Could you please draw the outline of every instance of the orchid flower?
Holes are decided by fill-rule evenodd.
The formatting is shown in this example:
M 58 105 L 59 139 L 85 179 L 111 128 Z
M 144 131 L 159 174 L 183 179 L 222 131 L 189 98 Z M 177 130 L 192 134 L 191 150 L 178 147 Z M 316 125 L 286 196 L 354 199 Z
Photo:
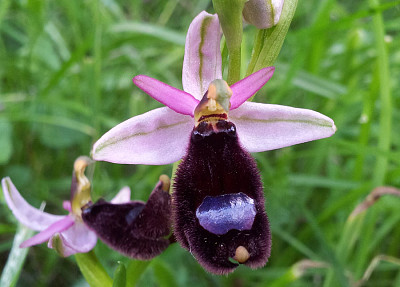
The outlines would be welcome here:
M 63 206 L 70 214 L 63 216 L 49 214 L 28 204 L 22 197 L 8 176 L 2 180 L 2 186 L 5 198 L 9 207 L 20 222 L 30 228 L 41 232 L 20 244 L 21 249 L 48 241 L 48 247 L 56 250 L 61 256 L 66 257 L 78 253 L 85 253 L 93 249 L 97 242 L 97 236 L 113 249 L 131 257 L 143 260 L 148 260 L 158 255 L 169 246 L 170 240 L 166 238 L 171 232 L 170 215 L 171 203 L 169 191 L 170 180 L 166 175 L 160 176 L 160 180 L 151 194 L 147 203 L 140 201 L 130 201 L 131 192 L 129 187 L 122 188 L 110 203 L 101 199 L 93 204 L 90 197 L 90 183 L 84 174 L 85 167 L 93 161 L 86 157 L 80 157 L 75 161 L 71 189 L 71 201 L 64 201 Z
M 336 129 L 331 119 L 315 111 L 284 106 L 247 102 L 272 76 L 275 68 L 269 67 L 260 70 L 229 87 L 222 79 L 220 44 L 221 34 L 218 16 L 202 12 L 192 21 L 187 34 L 182 76 L 183 91 L 144 75 L 135 76 L 132 81 L 146 93 L 166 106 L 134 117 L 114 127 L 100 138 L 93 146 L 92 155 L 94 159 L 124 164 L 141 164 L 158 165 L 169 164 L 182 159 L 177 171 L 175 179 L 172 206 L 174 234 L 178 242 L 192 253 L 205 269 L 216 274 L 226 274 L 233 271 L 240 262 L 254 268 L 264 266 L 270 254 L 271 238 L 268 220 L 265 210 L 262 183 L 254 160 L 249 153 L 271 150 L 332 136 Z
M 91 203 L 82 208 L 82 218 L 84 222 L 89 228 L 95 232 L 100 239 L 112 248 L 127 256 L 142 260 L 148 260 L 162 253 L 169 246 L 170 241 L 167 237 L 171 232 L 171 197 L 169 193 L 170 180 L 166 175 L 162 175 L 146 203 L 141 201 L 131 201 L 117 204 L 113 202 L 110 203 L 100 200 L 93 204 Z
M 54 215 L 45 212 L 40 209 L 36 209 L 24 200 L 9 177 L 2 178 L 2 187 L 7 204 L 15 216 L 21 223 L 30 228 L 40 232 L 31 238 L 23 242 L 20 246 L 22 248 L 33 246 L 48 241 L 48 247 L 56 250 L 61 256 L 66 257 L 78 253 L 85 253 L 93 249 L 97 242 L 97 237 L 94 232 L 87 228 L 82 221 L 81 214 L 81 207 L 90 202 L 90 183 L 84 174 L 86 167 L 90 164 L 91 160 L 86 157 L 80 157 L 75 161 L 71 189 L 71 201 L 63 201 L 63 208 L 69 212 L 68 216 Z M 129 188 L 123 188 L 117 195 L 113 201 L 115 203 L 129 202 L 130 192 Z
M 7 204 L 15 216 L 21 223 L 30 228 L 40 232 L 20 245 L 21 248 L 33 246 L 48 241 L 48 247 L 56 250 L 61 256 L 66 257 L 76 253 L 84 253 L 89 251 L 96 245 L 97 239 L 96 235 L 86 227 L 82 221 L 81 216 L 80 205 L 85 204 L 88 199 L 88 193 L 90 189 L 90 183 L 84 174 L 84 170 L 90 162 L 90 159 L 86 157 L 80 157 L 75 161 L 71 189 L 71 201 L 64 201 L 63 208 L 70 212 L 68 215 L 53 215 L 35 208 L 25 201 L 16 188 L 9 177 L 2 178 L 2 187 Z

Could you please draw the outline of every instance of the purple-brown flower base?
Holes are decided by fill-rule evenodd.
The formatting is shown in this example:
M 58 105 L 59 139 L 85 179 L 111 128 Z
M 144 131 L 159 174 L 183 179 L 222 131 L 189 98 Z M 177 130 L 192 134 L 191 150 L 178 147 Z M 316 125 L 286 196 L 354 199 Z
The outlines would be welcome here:
M 233 271 L 239 265 L 235 262 L 244 264 L 252 268 L 257 268 L 265 265 L 270 255 L 271 243 L 271 237 L 268 219 L 265 213 L 263 191 L 261 180 L 255 161 L 248 152 L 244 151 L 240 145 L 234 124 L 225 120 L 200 122 L 193 130 L 188 151 L 177 171 L 174 185 L 173 206 L 174 233 L 178 242 L 192 253 L 197 260 L 207 271 L 217 274 L 227 274 Z M 237 221 L 230 223 L 230 214 L 237 213 L 247 213 L 243 218 L 243 222 Z M 205 222 L 203 218 L 204 206 L 206 206 L 210 217 Z M 247 214 L 253 207 L 255 214 Z M 199 220 L 200 218 L 207 229 L 203 228 Z M 249 221 L 254 219 L 253 223 L 249 225 Z M 229 229 L 226 225 L 232 224 Z M 228 208 L 230 203 L 232 209 Z M 211 223 L 212 227 L 208 227 Z
M 82 218 L 85 224 L 96 233 L 99 238 L 112 248 L 127 256 L 141 260 L 148 260 L 160 254 L 169 246 L 170 242 L 168 238 L 171 232 L 170 226 L 171 210 L 171 200 L 168 190 L 163 189 L 164 182 L 160 181 L 156 186 L 146 203 L 139 201 L 133 201 L 122 204 L 113 204 L 100 200 L 94 204 L 88 205 L 82 209 Z

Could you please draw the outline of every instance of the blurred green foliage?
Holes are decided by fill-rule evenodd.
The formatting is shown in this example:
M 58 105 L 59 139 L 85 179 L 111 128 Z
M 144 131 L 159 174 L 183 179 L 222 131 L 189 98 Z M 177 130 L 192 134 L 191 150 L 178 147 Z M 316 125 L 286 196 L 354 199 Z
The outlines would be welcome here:
M 257 95 L 256 101 L 274 103 L 317 110 L 335 120 L 339 132 L 331 138 L 274 151 L 255 154 L 265 186 L 267 209 L 271 224 L 273 239 L 272 255 L 266 267 L 254 271 L 242 266 L 230 276 L 216 276 L 206 273 L 188 252 L 175 244 L 148 266 L 138 282 L 139 286 L 325 286 L 347 286 L 361 279 L 370 262 L 379 254 L 400 258 L 400 198 L 384 197 L 366 212 L 364 220 L 359 221 L 353 248 L 341 249 L 347 243 L 344 231 L 346 220 L 353 209 L 378 185 L 400 186 L 400 136 L 398 132 L 400 119 L 400 48 L 399 2 L 381 1 L 308 0 L 300 2 L 277 63 L 274 77 Z M 164 1 L 88 0 L 82 1 L 0 0 L 0 176 L 10 176 L 26 200 L 37 208 L 43 200 L 49 213 L 64 214 L 60 203 L 69 197 L 70 177 L 74 160 L 81 155 L 89 155 L 91 146 L 97 138 L 119 122 L 161 105 L 132 85 L 131 78 L 138 74 L 146 74 L 180 89 L 185 33 L 192 19 L 202 10 L 213 12 L 211 1 Z M 146 200 L 161 173 L 171 174 L 171 166 L 128 166 L 101 162 L 96 164 L 93 179 L 93 197 L 110 199 L 125 184 L 132 188 L 134 198 Z M 73 258 L 60 258 L 43 244 L 30 249 L 17 286 L 86 286 Z M 17 224 L 0 194 L 0 266 L 4 266 L 9 254 Z M 400 286 L 400 268 L 397 264 L 383 262 L 377 266 L 365 286 Z M 111 276 L 122 261 L 127 267 L 130 261 L 100 242 L 94 250 Z M 255 26 L 244 26 L 242 78 L 246 69 L 256 32 Z M 304 259 L 324 262 L 328 265 L 307 269 L 301 278 L 292 277 L 293 265 Z M 333 277 L 333 285 L 328 285 L 328 276 Z

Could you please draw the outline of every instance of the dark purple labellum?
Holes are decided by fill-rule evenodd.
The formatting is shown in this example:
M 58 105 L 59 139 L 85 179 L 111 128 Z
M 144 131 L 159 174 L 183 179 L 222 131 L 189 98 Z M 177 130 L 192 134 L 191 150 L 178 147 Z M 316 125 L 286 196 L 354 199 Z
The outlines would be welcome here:
M 232 272 L 238 265 L 230 259 L 233 258 L 249 267 L 256 268 L 264 266 L 270 256 L 271 240 L 268 219 L 265 211 L 263 189 L 256 163 L 249 153 L 243 150 L 239 142 L 234 124 L 223 119 L 216 122 L 210 121 L 203 121 L 193 129 L 187 153 L 177 171 L 174 184 L 173 205 L 174 235 L 181 245 L 188 249 L 205 269 L 216 274 L 226 274 Z M 224 195 L 229 197 L 233 194 L 238 198 L 242 194 L 253 200 L 252 204 L 249 200 L 239 211 L 252 206 L 250 215 L 246 215 L 241 222 L 248 222 L 251 217 L 255 220 L 250 227 L 249 222 L 247 227 L 232 228 L 236 223 L 229 226 L 227 233 L 223 226 L 229 221 L 229 213 L 234 210 L 226 211 L 222 219 L 217 220 L 216 228 L 210 227 L 212 218 L 206 219 L 205 209 L 213 209 L 211 217 L 216 217 L 218 202 Z M 213 207 L 209 208 L 207 196 L 213 201 Z M 230 199 L 224 199 L 221 201 L 230 201 Z
M 256 209 L 254 204 L 254 200 L 242 193 L 238 193 L 234 194 L 226 194 L 213 197 L 207 195 L 202 203 L 196 211 L 196 215 L 199 220 L 200 225 L 205 229 L 212 233 L 219 235 L 226 234 L 229 230 L 236 229 L 241 231 L 246 230 L 250 230 L 253 224 L 256 213 Z
M 120 252 L 125 255 L 142 260 L 148 260 L 158 255 L 168 247 L 171 242 L 166 238 L 170 233 L 171 202 L 169 192 L 162 190 L 163 183 L 160 181 L 151 194 L 147 203 L 139 201 L 133 201 L 122 204 L 113 204 L 100 200 L 94 204 L 82 208 L 82 218 L 85 224 L 96 233 L 99 238 L 112 248 Z

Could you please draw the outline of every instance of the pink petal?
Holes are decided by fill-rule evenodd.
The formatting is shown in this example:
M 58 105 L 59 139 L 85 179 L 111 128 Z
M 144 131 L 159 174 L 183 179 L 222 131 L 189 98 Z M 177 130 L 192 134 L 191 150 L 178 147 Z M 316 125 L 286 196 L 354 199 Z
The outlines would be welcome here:
M 142 90 L 153 98 L 165 105 L 176 112 L 185 115 L 189 115 L 193 117 L 193 113 L 199 101 L 197 100 L 191 95 L 185 92 L 170 86 L 160 81 L 150 77 L 143 75 L 139 75 L 133 78 L 134 84 L 138 86 Z
M 71 212 L 72 212 L 71 202 L 69 201 L 63 201 L 63 208 L 68 211 Z
M 93 249 L 97 242 L 97 237 L 94 232 L 89 229 L 80 219 L 77 219 L 72 227 L 61 233 L 57 236 L 52 237 L 47 247 L 51 248 L 56 249 L 58 253 L 65 257 L 69 256 L 76 253 L 85 253 Z
M 54 215 L 47 213 L 35 208 L 25 201 L 16 188 L 9 177 L 7 177 L 2 179 L 2 187 L 5 199 L 9 207 L 15 216 L 21 223 L 30 228 L 37 231 L 41 231 L 47 228 L 54 223 L 66 217 Z
M 252 74 L 236 83 L 231 86 L 232 94 L 231 101 L 230 99 L 231 105 L 231 110 L 236 109 L 251 97 L 269 81 L 273 74 L 275 69 L 274 67 L 266 67 Z
M 40 244 L 46 241 L 56 233 L 61 232 L 68 229 L 69 228 L 74 224 L 74 219 L 69 216 L 65 216 L 60 220 L 54 223 L 44 230 L 27 240 L 23 242 L 20 246 L 22 248 L 29 247 L 35 245 Z
M 203 11 L 193 20 L 188 30 L 185 47 L 185 52 L 182 75 L 182 82 L 184 90 L 192 95 L 197 99 L 200 100 L 207 90 L 210 83 L 216 79 L 222 79 L 221 64 L 220 41 L 222 35 L 219 23 L 218 16 L 209 14 L 207 12 Z
M 126 186 L 122 188 L 118 193 L 111 201 L 111 203 L 116 204 L 125 203 L 130 201 L 131 191 L 129 187 Z
M 246 102 L 239 108 L 230 112 L 230 118 L 236 125 L 240 141 L 244 148 L 250 152 L 258 152 L 276 149 L 319 139 L 329 137 L 335 133 L 336 129 L 333 120 L 317 112 L 310 110 L 290 107 L 286 106 Z
M 132 118 L 120 124 L 113 128 L 105 134 L 94 144 L 92 152 L 93 159 L 100 161 L 107 161 L 122 164 L 137 164 L 160 165 L 172 163 L 182 158 L 186 151 L 189 141 L 191 131 L 194 125 L 193 119 L 189 116 L 179 114 L 166 107 L 162 107 Z

